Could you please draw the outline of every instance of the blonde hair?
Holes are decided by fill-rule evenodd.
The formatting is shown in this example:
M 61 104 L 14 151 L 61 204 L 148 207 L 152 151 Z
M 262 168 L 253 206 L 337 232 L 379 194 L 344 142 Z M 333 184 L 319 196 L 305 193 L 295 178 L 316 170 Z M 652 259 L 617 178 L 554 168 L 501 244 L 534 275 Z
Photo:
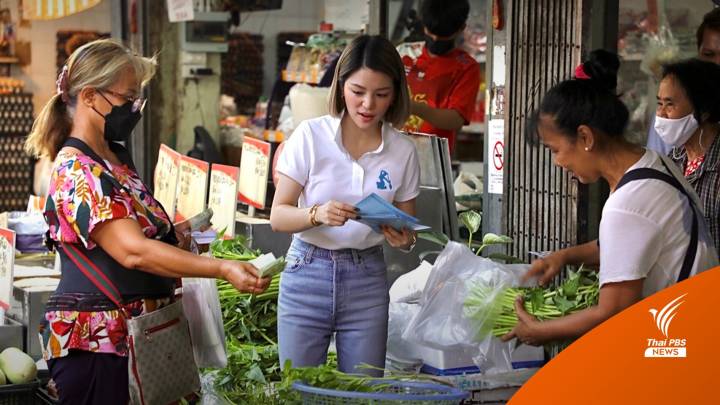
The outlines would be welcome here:
M 72 131 L 72 115 L 77 102 L 77 97 L 81 90 L 88 87 L 100 89 L 106 89 L 116 83 L 124 69 L 129 67 L 133 69 L 140 84 L 143 88 L 156 72 L 156 58 L 148 58 L 136 55 L 118 41 L 111 39 L 102 39 L 85 44 L 74 51 L 66 63 L 67 72 L 61 75 L 58 81 L 58 90 L 45 105 L 34 122 L 25 144 L 25 150 L 35 157 L 48 156 L 53 161 Z
M 392 103 L 386 112 L 383 120 L 390 123 L 396 128 L 401 128 L 405 123 L 409 115 L 410 107 L 410 98 L 403 64 L 397 51 L 390 41 L 383 37 L 379 36 L 362 35 L 354 39 L 344 50 L 338 60 L 330 91 L 329 106 L 329 113 L 336 117 L 341 116 L 346 107 L 343 95 L 343 89 L 345 81 L 358 70 L 365 67 L 385 74 L 392 80 L 394 89 L 394 97 Z

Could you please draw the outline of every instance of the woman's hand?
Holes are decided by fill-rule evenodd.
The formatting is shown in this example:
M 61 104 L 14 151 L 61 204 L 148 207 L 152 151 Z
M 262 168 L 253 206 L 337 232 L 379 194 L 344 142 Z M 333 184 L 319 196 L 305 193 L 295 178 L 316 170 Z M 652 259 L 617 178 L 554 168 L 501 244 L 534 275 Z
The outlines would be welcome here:
M 264 292 L 271 282 L 271 277 L 261 278 L 258 277 L 257 269 L 251 264 L 245 262 L 226 260 L 223 264 L 223 278 L 234 286 L 238 291 L 248 293 L 256 294 Z
M 566 265 L 566 261 L 561 251 L 557 251 L 536 260 L 532 262 L 531 267 L 528 271 L 522 278 L 523 283 L 532 277 L 539 277 L 538 281 L 539 285 L 544 285 L 555 277 L 562 269 Z
M 416 240 L 415 232 L 406 228 L 404 228 L 401 232 L 389 226 L 385 225 L 381 225 L 380 227 L 385 237 L 388 242 L 392 247 L 401 249 L 408 250 Z
M 191 251 L 192 241 L 192 234 L 189 220 L 185 220 L 174 224 L 175 234 L 178 241 L 177 247 L 187 251 Z M 199 231 L 203 232 L 210 228 L 212 224 L 208 224 L 208 225 L 201 227 Z
M 315 219 L 323 224 L 331 226 L 341 226 L 345 224 L 348 219 L 357 219 L 358 217 L 357 212 L 355 207 L 351 205 L 331 200 L 317 208 Z
M 501 337 L 501 341 L 507 341 L 513 338 L 518 338 L 522 343 L 530 345 L 537 346 L 544 344 L 546 340 L 543 336 L 541 328 L 541 322 L 527 312 L 524 307 L 522 296 L 518 296 L 515 302 L 515 310 L 518 318 L 518 322 L 513 330 Z

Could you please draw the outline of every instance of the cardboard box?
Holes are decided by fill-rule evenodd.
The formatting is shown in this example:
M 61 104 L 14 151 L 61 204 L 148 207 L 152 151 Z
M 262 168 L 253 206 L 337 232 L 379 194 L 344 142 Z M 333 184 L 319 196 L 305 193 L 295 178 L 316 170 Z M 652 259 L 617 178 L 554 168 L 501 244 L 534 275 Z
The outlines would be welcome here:
M 45 315 L 45 306 L 50 296 L 54 291 L 55 287 L 33 287 L 25 288 L 13 287 L 13 297 L 11 303 L 11 307 L 8 312 L 8 316 L 23 324 L 25 331 L 25 341 L 27 346 L 25 352 L 36 360 L 42 357 L 42 350 L 38 334 L 38 330 L 41 321 Z
M 4 321 L 4 325 L 0 325 L 0 351 L 4 350 L 5 348 L 12 347 L 25 351 L 24 336 L 24 328 L 21 323 L 6 317 Z

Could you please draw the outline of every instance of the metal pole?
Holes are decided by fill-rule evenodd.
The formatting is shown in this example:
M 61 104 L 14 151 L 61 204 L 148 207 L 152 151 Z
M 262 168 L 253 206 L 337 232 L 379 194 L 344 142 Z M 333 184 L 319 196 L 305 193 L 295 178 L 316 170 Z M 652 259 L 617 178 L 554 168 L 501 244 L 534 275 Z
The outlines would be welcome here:
M 388 23 L 387 19 L 388 13 L 388 0 L 368 0 L 368 6 L 369 8 L 368 13 L 369 17 L 368 26 L 368 33 L 372 35 L 381 35 L 387 37 L 388 35 Z

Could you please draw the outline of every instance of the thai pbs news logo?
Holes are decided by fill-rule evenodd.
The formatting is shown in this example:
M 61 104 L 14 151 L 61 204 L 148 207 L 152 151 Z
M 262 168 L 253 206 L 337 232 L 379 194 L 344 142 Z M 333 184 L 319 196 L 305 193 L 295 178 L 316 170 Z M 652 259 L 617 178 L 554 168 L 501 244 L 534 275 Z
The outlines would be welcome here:
M 684 294 L 671 301 L 659 310 L 653 308 L 649 310 L 656 327 L 666 339 L 647 338 L 647 344 L 648 346 L 644 353 L 644 357 L 660 357 L 669 358 L 667 357 L 683 358 L 687 357 L 686 347 L 687 341 L 683 338 L 669 338 L 669 330 L 672 321 L 678 313 L 679 307 L 684 303 L 683 298 L 688 294 Z

